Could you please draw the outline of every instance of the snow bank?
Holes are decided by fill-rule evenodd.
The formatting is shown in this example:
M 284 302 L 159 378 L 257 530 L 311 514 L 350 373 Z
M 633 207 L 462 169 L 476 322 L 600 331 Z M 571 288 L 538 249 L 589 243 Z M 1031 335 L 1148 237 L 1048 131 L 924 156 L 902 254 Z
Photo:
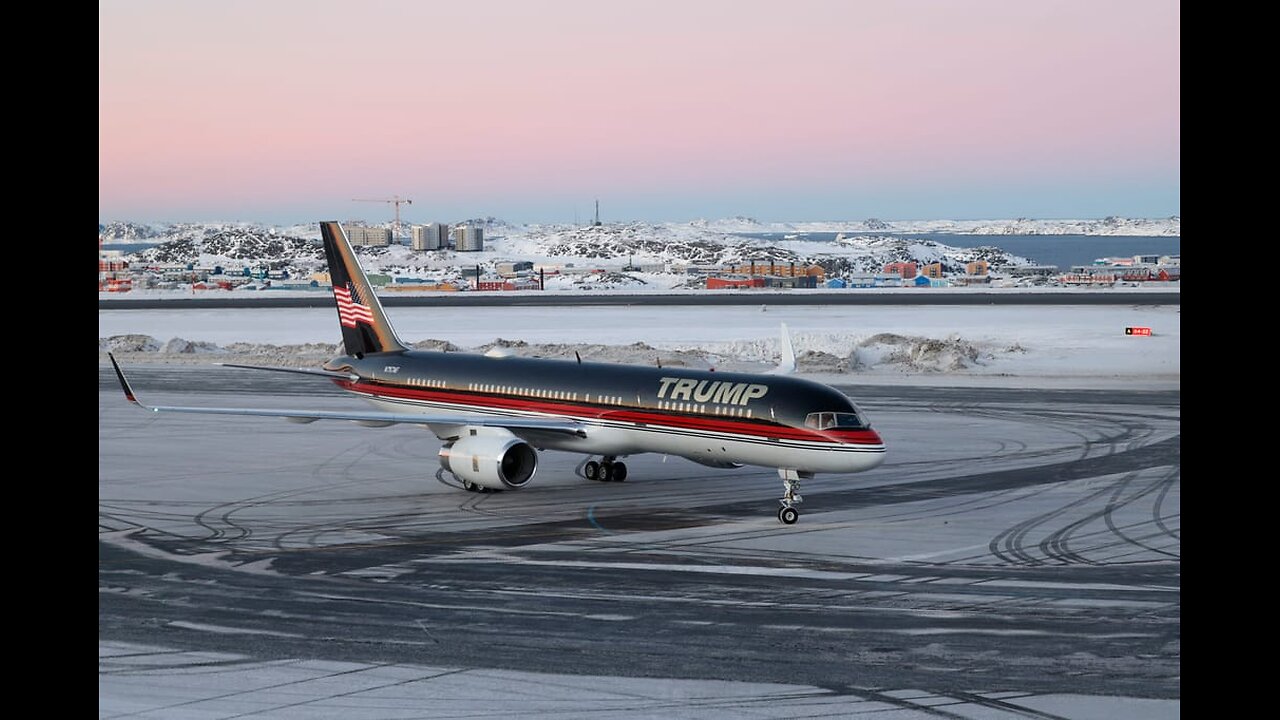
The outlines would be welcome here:
M 513 353 L 571 359 L 576 351 L 586 360 L 734 370 L 765 370 L 779 362 L 779 325 L 786 322 L 795 345 L 799 373 L 810 376 L 837 376 L 849 382 L 962 381 L 985 378 L 1060 378 L 1060 386 L 1092 387 L 1101 382 L 1177 386 L 1180 376 L 1180 307 L 1143 305 L 1137 297 L 1133 305 L 1109 306 L 962 305 L 950 306 L 745 306 L 585 305 L 565 307 L 391 308 L 388 313 L 400 337 L 421 349 L 482 352 L 499 346 Z M 99 312 L 100 362 L 109 350 L 130 361 L 172 363 L 230 362 L 314 367 L 341 353 L 340 334 L 332 308 L 254 310 L 123 310 Z M 1152 337 L 1125 336 L 1126 326 L 1152 327 Z
M 873 372 L 924 373 L 950 373 L 961 372 L 993 363 L 1001 353 L 1026 352 L 1020 348 L 999 347 L 954 336 L 942 339 L 881 333 L 866 338 L 850 335 L 828 337 L 820 349 L 809 348 L 797 355 L 797 373 L 850 374 Z M 445 340 L 429 339 L 412 344 L 419 350 L 484 353 L 500 350 L 505 354 L 524 357 L 571 359 L 579 356 L 585 361 L 747 371 L 764 371 L 779 362 L 779 340 L 761 340 L 709 343 L 662 348 L 642 342 L 620 345 L 592 343 L 535 343 L 501 338 L 473 348 L 461 348 Z M 235 342 L 227 345 L 173 338 L 163 342 L 150 336 L 130 334 L 99 339 L 100 361 L 108 350 L 126 361 L 156 363 L 236 362 L 314 368 L 343 352 L 339 344 L 315 343 L 285 345 Z

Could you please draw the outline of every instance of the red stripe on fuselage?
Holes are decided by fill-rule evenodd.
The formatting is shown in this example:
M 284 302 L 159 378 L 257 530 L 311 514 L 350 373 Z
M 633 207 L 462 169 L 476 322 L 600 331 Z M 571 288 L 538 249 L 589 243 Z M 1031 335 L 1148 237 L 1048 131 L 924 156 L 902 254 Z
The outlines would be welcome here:
M 625 422 L 677 429 L 725 432 L 772 439 L 782 439 L 857 445 L 879 445 L 883 442 L 874 430 L 833 429 L 825 431 L 762 423 L 750 419 L 708 417 L 700 415 L 656 412 L 584 403 L 561 402 L 511 397 L 471 391 L 464 392 L 342 380 L 334 380 L 336 384 L 351 392 L 382 397 L 461 404 L 477 408 L 534 412 L 578 419 L 594 419 Z

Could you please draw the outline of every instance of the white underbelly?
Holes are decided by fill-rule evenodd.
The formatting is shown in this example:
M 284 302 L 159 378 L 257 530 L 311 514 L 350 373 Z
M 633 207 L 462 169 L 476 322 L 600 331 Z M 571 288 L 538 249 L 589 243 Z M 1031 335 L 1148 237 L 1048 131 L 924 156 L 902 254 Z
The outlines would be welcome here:
M 786 440 L 645 424 L 530 414 L 529 417 L 554 417 L 580 423 L 585 430 L 585 437 L 540 435 L 536 444 L 541 448 L 588 454 L 620 456 L 647 453 L 672 455 L 710 464 L 741 464 L 815 472 L 850 473 L 872 468 L 883 462 L 884 446 L 862 446 L 824 442 Z M 489 413 L 470 407 L 418 403 L 365 397 L 374 405 L 389 412 L 413 411 L 464 421 L 468 418 L 492 418 L 504 415 L 499 411 Z

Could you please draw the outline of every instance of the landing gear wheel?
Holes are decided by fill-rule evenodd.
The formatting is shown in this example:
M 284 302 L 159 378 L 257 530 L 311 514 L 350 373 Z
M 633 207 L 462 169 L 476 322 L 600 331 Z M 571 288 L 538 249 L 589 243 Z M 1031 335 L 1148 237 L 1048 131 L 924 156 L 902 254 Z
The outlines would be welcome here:
M 614 476 L 614 463 L 606 461 L 606 462 L 601 463 L 599 475 L 597 479 L 602 482 L 609 482 L 613 480 Z
M 625 463 L 619 461 L 612 464 L 612 467 L 609 479 L 614 482 L 624 482 L 627 476 L 627 468 Z
M 780 522 L 787 525 L 792 525 L 797 522 L 799 514 L 795 506 L 803 502 L 803 498 L 799 492 L 801 479 L 812 478 L 813 473 L 780 468 L 778 472 L 784 484 L 784 495 L 779 501 L 782 507 L 778 510 L 777 516 Z
M 601 479 L 601 464 L 595 461 L 589 461 L 584 465 L 583 470 L 584 476 L 589 480 L 596 481 Z
M 463 479 L 461 481 L 462 487 L 466 490 L 470 492 L 477 492 L 482 488 L 469 480 Z

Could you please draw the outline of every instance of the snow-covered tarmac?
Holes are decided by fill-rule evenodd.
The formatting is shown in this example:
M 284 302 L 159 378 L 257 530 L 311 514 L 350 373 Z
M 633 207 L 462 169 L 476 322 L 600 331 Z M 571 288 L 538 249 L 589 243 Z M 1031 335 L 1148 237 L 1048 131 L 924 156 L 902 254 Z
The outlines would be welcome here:
M 1032 717 L 1084 720 L 1165 720 L 1179 716 L 1179 701 L 993 691 L 960 698 L 921 690 L 887 690 L 881 694 L 847 695 L 812 686 L 771 683 L 570 675 L 404 664 L 338 662 L 300 659 L 262 661 L 234 653 L 176 651 L 170 648 L 114 642 L 99 642 L 99 718 L 278 718 L 354 720 L 406 718 L 584 718 L 611 720 L 691 718 L 715 720 L 867 717 L 886 720 L 908 720 L 943 717 L 1000 720 Z M 210 633 L 235 629 L 208 627 Z
M 792 327 L 798 349 L 848 356 L 860 341 L 879 333 L 964 339 L 990 352 L 980 363 L 952 372 L 888 362 L 821 379 L 882 388 L 862 402 L 891 447 L 886 466 L 863 476 L 814 480 L 800 525 L 787 529 L 768 516 L 778 484 L 769 470 L 719 471 L 643 455 L 632 460 L 634 480 L 621 485 L 587 484 L 572 475 L 575 457 L 546 452 L 536 489 L 478 498 L 430 480 L 437 441 L 416 431 L 148 415 L 126 405 L 101 364 L 99 411 L 100 573 L 99 717 L 142 718 L 563 718 L 1169 718 L 1179 716 L 1178 637 L 1180 312 L 1176 306 L 756 308 L 391 309 L 389 315 L 406 341 L 434 338 L 473 348 L 503 338 L 545 343 L 603 343 L 621 349 L 636 341 L 667 349 L 698 348 L 740 361 L 771 361 L 780 321 Z M 100 338 L 132 333 L 226 344 L 336 342 L 333 310 L 100 311 Z M 229 404 L 230 370 L 155 366 L 134 376 L 143 399 L 180 404 Z M 294 378 L 249 372 L 243 404 L 339 407 L 354 400 L 280 393 Z M 1128 395 L 1051 390 L 1024 395 L 1018 388 L 1097 388 Z M 1153 337 L 1124 336 L 1131 325 L 1152 327 Z M 1000 385 L 990 393 L 953 388 Z

